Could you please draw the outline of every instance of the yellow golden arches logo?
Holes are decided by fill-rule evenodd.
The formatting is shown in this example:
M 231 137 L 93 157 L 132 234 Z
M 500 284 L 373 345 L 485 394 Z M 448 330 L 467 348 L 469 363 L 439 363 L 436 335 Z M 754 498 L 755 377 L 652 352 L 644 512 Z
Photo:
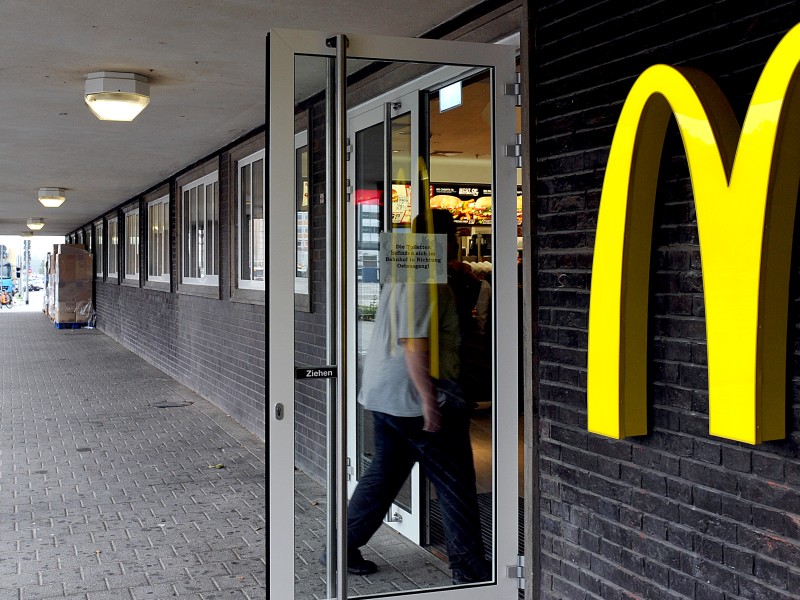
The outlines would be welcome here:
M 652 66 L 638 78 L 626 99 L 613 139 L 602 192 L 593 261 L 589 324 L 588 359 L 588 429 L 615 438 L 647 434 L 647 338 L 648 288 L 656 182 L 666 127 L 674 113 L 687 155 L 697 215 L 705 297 L 709 387 L 710 434 L 753 444 L 785 437 L 786 353 L 790 259 L 800 171 L 800 68 L 800 26 L 795 26 L 780 42 L 763 69 L 741 130 L 724 95 L 711 79 L 699 71 L 662 65 Z

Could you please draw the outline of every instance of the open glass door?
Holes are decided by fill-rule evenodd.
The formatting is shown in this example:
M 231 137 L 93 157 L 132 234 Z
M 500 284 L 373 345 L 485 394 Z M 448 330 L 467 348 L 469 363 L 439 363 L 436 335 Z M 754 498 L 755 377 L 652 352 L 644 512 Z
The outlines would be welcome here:
M 505 149 L 515 141 L 514 98 L 502 92 L 514 80 L 515 48 L 503 46 L 273 29 L 269 37 L 268 135 L 269 269 L 269 326 L 270 594 L 279 598 L 436 597 L 469 600 L 516 597 L 518 582 L 505 574 L 517 561 L 517 436 L 497 433 L 517 431 L 517 216 L 515 159 Z M 484 131 L 479 163 L 458 165 L 459 175 L 436 162 L 450 153 L 435 137 L 451 91 L 471 84 L 480 89 L 477 113 Z M 487 312 L 480 313 L 478 296 L 486 281 L 469 290 L 478 260 L 468 260 L 473 246 L 492 259 L 491 292 L 482 296 Z M 484 360 L 479 385 L 467 377 L 473 355 L 462 352 L 474 339 L 483 314 Z M 296 282 L 303 257 L 303 303 L 297 303 Z
M 411 232 L 412 198 L 419 197 L 421 178 L 413 176 L 419 163 L 419 93 L 413 91 L 406 94 L 398 93 L 389 101 L 370 102 L 367 106 L 348 111 L 347 127 L 350 151 L 347 159 L 348 177 L 353 187 L 348 208 L 349 254 L 352 267 L 347 285 L 354 293 L 348 304 L 351 308 L 349 356 L 350 371 L 348 395 L 348 459 L 353 468 L 348 483 L 349 494 L 354 492 L 358 482 L 371 466 L 377 444 L 373 414 L 357 401 L 362 389 L 363 371 L 375 328 L 381 289 L 380 238 L 392 232 Z M 419 465 L 415 464 L 386 514 L 385 523 L 419 546 L 423 541 L 424 492 Z M 383 202 L 386 197 L 392 198 L 389 203 Z

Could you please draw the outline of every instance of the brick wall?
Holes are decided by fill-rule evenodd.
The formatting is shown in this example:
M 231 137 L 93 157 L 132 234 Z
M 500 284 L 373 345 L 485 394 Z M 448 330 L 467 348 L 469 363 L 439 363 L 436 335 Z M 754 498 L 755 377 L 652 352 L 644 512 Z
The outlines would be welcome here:
M 308 138 L 309 150 L 311 222 L 311 306 L 309 311 L 296 311 L 295 316 L 296 341 L 295 346 L 295 363 L 302 366 L 318 366 L 326 364 L 326 293 L 327 284 L 326 265 L 326 204 L 320 201 L 326 193 L 325 160 L 325 135 L 326 119 L 324 103 L 318 103 L 308 108 L 309 134 Z M 327 447 L 327 380 L 299 380 L 296 385 L 295 408 L 295 462 L 297 466 L 320 482 L 326 481 Z
M 595 225 L 605 164 L 620 107 L 636 76 L 651 64 L 663 63 L 696 67 L 708 73 L 721 86 L 741 121 L 763 64 L 785 32 L 800 19 L 794 2 L 589 2 L 572 0 L 537 2 L 536 47 L 532 55 L 535 102 L 534 158 L 538 244 L 538 397 L 540 476 L 540 565 L 537 595 L 542 598 L 614 599 L 618 598 L 722 600 L 743 599 L 787 600 L 800 598 L 800 367 L 798 363 L 800 307 L 792 301 L 789 326 L 788 439 L 752 446 L 709 436 L 703 288 L 695 213 L 683 147 L 675 126 L 668 131 L 658 188 L 650 298 L 650 434 L 618 442 L 586 431 L 586 372 L 588 307 Z M 800 253 L 795 250 L 791 298 L 800 290 Z
M 175 291 L 178 249 L 175 244 L 176 218 L 175 177 L 168 181 L 172 202 L 170 225 L 172 236 L 171 265 L 174 281 L 164 290 L 95 280 L 95 302 L 99 329 L 169 375 L 218 406 L 261 439 L 265 438 L 266 419 L 265 383 L 266 331 L 265 304 L 235 298 L 231 287 L 232 261 L 231 221 L 236 215 L 234 188 L 235 172 L 230 162 L 244 152 L 252 152 L 259 142 L 245 139 L 237 155 L 237 147 L 222 149 L 218 157 L 212 158 L 219 166 L 220 227 L 219 292 L 216 297 L 204 297 Z M 142 242 L 140 272 L 147 272 L 145 219 L 141 218 L 140 238 Z M 140 217 L 147 215 L 146 204 L 140 208 Z
M 263 306 L 231 302 L 97 282 L 96 287 L 98 328 L 155 366 L 220 407 L 238 422 L 263 439 L 265 426 L 265 389 L 264 385 L 265 359 L 265 315 Z

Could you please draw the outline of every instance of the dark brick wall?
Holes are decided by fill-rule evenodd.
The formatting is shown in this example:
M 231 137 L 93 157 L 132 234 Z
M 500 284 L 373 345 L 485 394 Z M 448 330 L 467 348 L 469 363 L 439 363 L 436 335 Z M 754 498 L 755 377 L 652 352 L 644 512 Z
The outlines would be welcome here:
M 723 89 L 741 122 L 762 66 L 780 39 L 800 18 L 796 2 L 589 2 L 569 0 L 537 3 L 536 47 L 532 55 L 535 104 L 535 211 L 538 216 L 538 374 L 541 558 L 537 595 L 542 598 L 616 599 L 620 598 L 718 600 L 749 599 L 787 600 L 800 598 L 800 367 L 798 362 L 800 307 L 792 301 L 789 326 L 788 439 L 752 446 L 709 436 L 704 305 L 697 230 L 687 165 L 676 127 L 668 132 L 658 190 L 650 303 L 650 435 L 617 442 L 586 431 L 586 370 L 588 307 L 595 225 L 605 164 L 619 110 L 636 76 L 655 62 L 691 66 L 707 72 Z M 800 289 L 800 263 L 795 249 L 792 299 Z
M 295 346 L 295 361 L 297 365 L 317 366 L 326 364 L 326 289 L 327 285 L 326 266 L 327 253 L 326 248 L 327 206 L 322 200 L 326 194 L 325 161 L 325 104 L 318 103 L 308 108 L 309 135 L 308 139 L 311 188 L 311 307 L 309 311 L 296 311 L 295 316 L 296 341 Z M 297 466 L 319 481 L 325 481 L 326 474 L 327 420 L 327 381 L 306 380 L 297 382 L 296 388 L 295 407 L 295 461 Z
M 214 298 L 177 292 L 176 277 L 177 270 L 175 177 L 167 182 L 171 190 L 172 282 L 168 290 L 155 289 L 95 280 L 95 297 L 98 328 L 167 374 L 214 403 L 261 439 L 265 438 L 266 391 L 265 387 L 266 327 L 264 303 L 236 300 L 231 286 L 232 268 L 231 220 L 236 216 L 234 187 L 235 171 L 231 164 L 229 149 L 222 149 L 217 159 L 219 166 L 220 227 L 219 292 Z M 146 273 L 146 203 L 140 210 L 141 272 Z
M 265 317 L 263 305 L 237 303 L 97 282 L 97 327 L 152 364 L 223 409 L 241 424 L 263 439 L 265 424 Z

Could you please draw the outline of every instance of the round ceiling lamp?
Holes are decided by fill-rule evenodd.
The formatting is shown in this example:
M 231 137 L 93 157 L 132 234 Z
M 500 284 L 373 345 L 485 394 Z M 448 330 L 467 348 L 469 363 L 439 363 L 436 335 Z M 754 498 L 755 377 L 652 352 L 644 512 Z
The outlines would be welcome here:
M 41 230 L 44 226 L 44 218 L 27 218 L 27 226 L 30 230 L 35 231 Z
M 85 100 L 90 109 L 98 119 L 114 121 L 132 121 L 150 103 L 148 77 L 132 73 L 112 72 L 102 71 L 87 74 L 85 88 Z
M 58 208 L 65 200 L 65 189 L 61 188 L 40 188 L 38 191 L 38 199 L 43 206 L 50 208 Z

